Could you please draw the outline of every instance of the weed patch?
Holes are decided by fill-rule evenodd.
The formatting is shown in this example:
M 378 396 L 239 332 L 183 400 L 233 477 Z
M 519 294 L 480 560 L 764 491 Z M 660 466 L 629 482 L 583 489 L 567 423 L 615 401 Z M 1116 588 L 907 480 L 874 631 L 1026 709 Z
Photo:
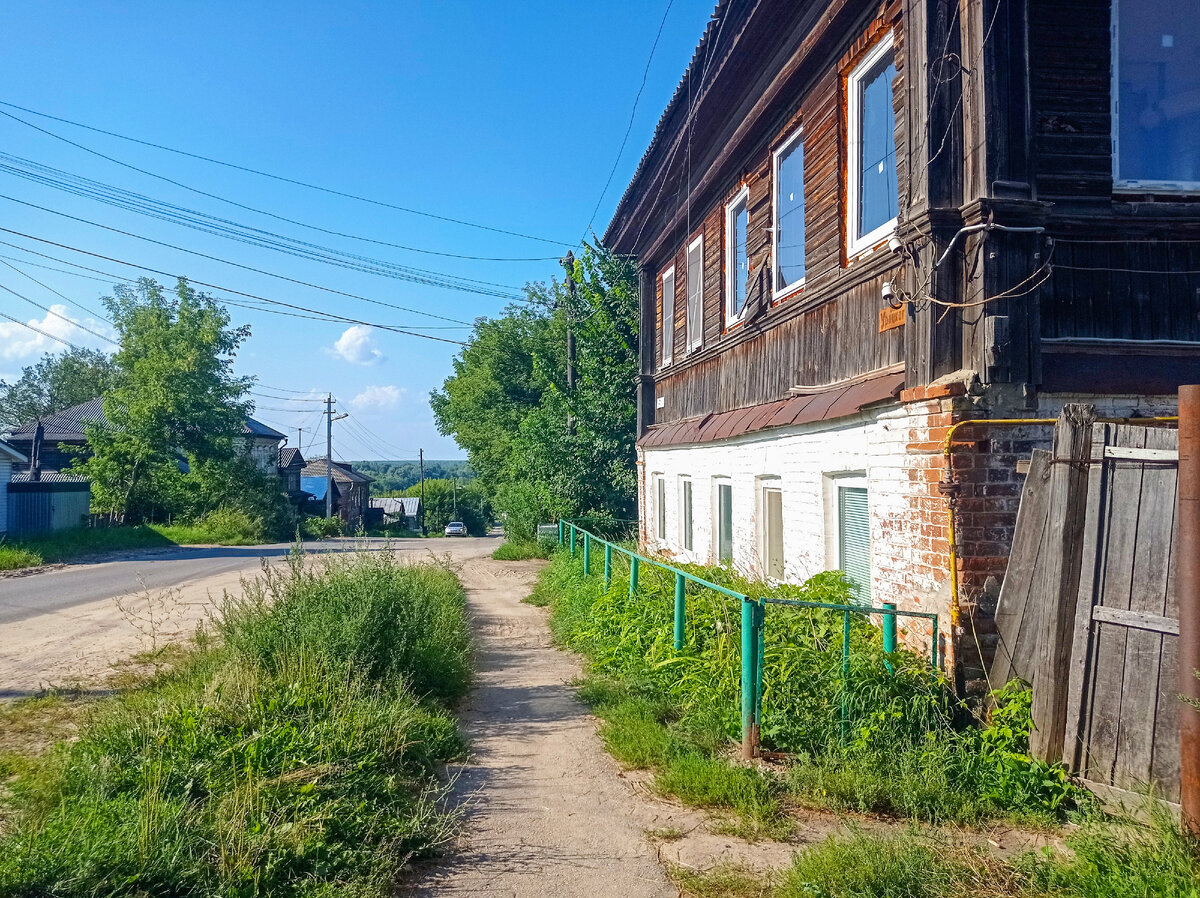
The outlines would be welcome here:
M 1048 825 L 1089 807 L 1086 793 L 1074 786 L 1061 766 L 1039 763 L 1028 756 L 1029 693 L 1014 686 L 997 695 L 989 725 L 963 728 L 956 724 L 964 709 L 955 702 L 943 676 L 922 659 L 905 651 L 884 654 L 879 631 L 864 617 L 851 620 L 849 671 L 842 671 L 843 620 L 840 612 L 772 606 L 765 633 L 762 739 L 766 747 L 788 752 L 795 758 L 781 778 L 738 769 L 722 759 L 740 737 L 740 603 L 688 584 L 685 651 L 673 649 L 673 576 L 643 564 L 637 596 L 630 597 L 622 571 L 607 591 L 600 576 L 583 577 L 580 559 L 558 552 L 540 580 L 532 601 L 552 605 L 551 627 L 557 641 L 587 656 L 593 675 L 581 692 L 606 722 L 601 732 L 610 751 L 625 763 L 658 771 L 658 787 L 688 802 L 736 808 L 743 820 L 777 820 L 780 795 L 785 789 L 794 801 L 831 808 L 893 815 L 931 823 L 976 823 L 997 817 Z M 821 574 L 800 586 L 773 587 L 748 581 L 725 568 L 691 568 L 696 574 L 744 594 L 846 604 L 851 599 L 840 573 Z M 739 771 L 717 777 L 717 769 Z
M 305 566 L 298 556 L 285 571 L 274 571 L 226 607 L 214 626 L 220 639 L 202 638 L 192 656 L 142 687 L 96 705 L 74 741 L 24 765 L 11 765 L 6 825 L 0 840 L 0 893 L 7 895 L 376 895 L 386 893 L 409 859 L 434 852 L 448 840 L 454 823 L 440 806 L 436 769 L 464 748 L 448 708 L 470 684 L 469 643 L 462 589 L 451 572 L 433 565 L 402 566 L 385 554 Z
M 550 558 L 551 550 L 545 544 L 533 541 L 517 540 L 509 540 L 502 544 L 492 553 L 492 557 L 497 560 L 513 561 Z

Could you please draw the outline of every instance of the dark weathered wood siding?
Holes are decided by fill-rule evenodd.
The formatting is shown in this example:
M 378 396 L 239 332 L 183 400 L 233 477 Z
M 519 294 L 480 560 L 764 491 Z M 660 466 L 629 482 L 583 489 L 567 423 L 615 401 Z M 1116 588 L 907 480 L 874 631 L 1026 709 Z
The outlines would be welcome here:
M 855 33 L 845 34 L 819 65 L 809 60 L 817 73 L 808 89 L 770 111 L 774 126 L 723 180 L 715 202 L 689 210 L 669 249 L 656 264 L 656 396 L 664 402 L 655 412 L 655 423 L 770 402 L 787 396 L 791 386 L 828 384 L 903 362 L 904 329 L 878 332 L 882 283 L 892 278 L 899 262 L 883 246 L 849 263 L 844 254 L 845 188 L 845 73 L 891 29 L 895 39 L 898 160 L 904 158 L 904 105 L 903 44 L 898 3 L 891 3 L 885 16 L 863 19 Z M 804 130 L 805 247 L 806 277 L 804 287 L 773 303 L 763 316 L 749 325 L 726 320 L 725 207 L 744 187 L 749 189 L 747 254 L 755 271 L 770 254 L 772 207 L 772 155 L 801 125 Z M 687 248 L 699 234 L 704 238 L 703 346 L 689 353 L 686 348 Z M 673 265 L 675 269 L 674 363 L 662 368 L 662 273 Z

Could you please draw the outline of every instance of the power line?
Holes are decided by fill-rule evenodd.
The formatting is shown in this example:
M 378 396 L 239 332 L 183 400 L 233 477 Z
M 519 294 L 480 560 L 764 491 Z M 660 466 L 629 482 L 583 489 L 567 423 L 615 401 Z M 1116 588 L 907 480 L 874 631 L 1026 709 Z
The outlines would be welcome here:
M 1 284 L 0 288 L 51 315 L 72 325 L 81 330 L 113 345 L 119 346 L 118 342 L 109 337 L 87 327 L 78 322 L 47 307 Z M 18 270 L 7 263 L 2 263 L 16 271 Z
M 454 277 L 365 257 L 295 240 L 252 228 L 245 230 L 270 236 L 265 238 L 236 228 L 245 226 L 207 225 L 170 212 L 164 213 L 122 201 L 106 199 L 76 188 L 61 188 L 70 193 L 205 233 L 275 252 L 350 270 L 429 286 L 510 300 L 520 299 L 515 287 L 463 277 Z M 154 239 L 10 197 L 4 196 L 8 200 L 83 223 L 170 248 L 234 265 L 239 264 Z
M 407 330 L 396 326 L 365 321 L 268 298 L 234 289 L 185 277 L 190 283 L 279 306 L 320 315 L 326 319 L 362 325 L 437 341 L 465 346 L 463 342 Z M 81 249 L 7 228 L 0 227 L 0 232 L 7 233 L 63 249 L 166 277 L 178 277 L 175 274 Z M 331 288 L 316 287 L 325 291 L 360 299 L 377 304 L 410 311 L 401 307 L 355 295 L 342 293 Z M 457 320 L 425 313 L 419 313 L 444 320 L 453 321 Z M 76 265 L 68 262 L 64 264 Z
M 11 264 L 8 261 L 0 262 L 13 270 L 69 303 L 76 306 L 96 318 L 107 321 L 107 317 L 101 313 L 95 311 L 70 298 L 53 288 L 38 280 L 23 270 Z M 31 264 L 26 263 L 21 260 L 10 260 L 21 262 L 21 264 Z M 0 256 L 0 260 L 9 258 Z
M 667 17 L 675 0 L 668 0 L 653 43 L 644 68 L 642 79 L 633 103 L 628 124 L 615 160 L 593 210 L 585 229 L 585 233 L 591 229 L 602 202 L 608 191 L 624 151 L 634 123 L 637 109 L 648 78 L 648 73 L 663 31 Z
M 0 105 L 33 115 L 156 149 L 305 188 L 377 206 L 459 225 L 558 246 L 569 247 L 576 244 L 527 234 L 415 209 L 314 184 L 236 164 L 117 133 L 0 100 Z M 73 142 L 12 115 L 0 111 L 3 114 L 21 123 L 68 143 Z
M 63 338 L 43 330 L 35 326 L 22 321 L 3 312 L 0 312 L 0 317 L 39 334 L 43 336 L 63 344 L 77 351 L 82 348 Z M 19 296 L 20 295 L 0 284 L 0 288 Z

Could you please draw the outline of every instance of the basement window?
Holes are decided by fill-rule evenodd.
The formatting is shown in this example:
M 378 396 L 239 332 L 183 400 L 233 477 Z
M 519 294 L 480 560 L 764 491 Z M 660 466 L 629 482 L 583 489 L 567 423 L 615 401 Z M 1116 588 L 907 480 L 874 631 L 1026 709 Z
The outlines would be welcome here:
M 675 270 L 673 265 L 663 273 L 661 278 L 662 294 L 662 347 L 661 351 L 662 365 L 666 366 L 672 363 L 673 359 L 675 304 Z
M 745 308 L 749 275 L 747 248 L 749 190 L 744 186 L 734 199 L 726 206 L 725 237 L 726 303 L 726 326 L 739 321 Z
M 1200 192 L 1200 5 L 1193 0 L 1160 0 L 1154 3 L 1114 0 L 1112 38 L 1112 101 L 1114 186 L 1118 189 Z
M 685 477 L 680 479 L 680 542 L 684 550 L 690 551 L 693 549 L 693 491 L 691 479 Z
M 871 594 L 871 550 L 869 504 L 867 484 L 865 477 L 857 476 L 842 476 L 832 479 L 832 493 L 835 531 L 831 535 L 835 537 L 836 565 L 845 575 L 850 584 L 852 595 L 857 602 L 869 605 Z
M 713 532 L 715 539 L 715 553 L 718 563 L 731 562 L 733 557 L 733 531 L 732 486 L 728 480 L 716 480 L 715 485 L 715 500 L 713 505 L 715 516 Z
M 893 37 L 890 32 L 853 69 L 847 79 L 848 149 L 847 254 L 852 256 L 871 248 L 894 230 L 898 215 L 898 196 L 893 95 L 893 82 L 896 76 L 893 51 Z
M 666 541 L 666 509 L 665 478 L 661 475 L 655 475 L 655 484 L 656 537 L 661 541 Z
M 784 578 L 785 571 L 782 492 L 779 478 L 767 478 L 762 489 L 762 559 L 764 575 L 769 579 L 778 581 Z
M 689 351 L 699 348 L 702 344 L 703 334 L 703 235 L 696 238 L 689 246 L 687 252 L 687 303 L 686 312 L 687 346 Z
M 773 155 L 773 216 L 774 296 L 778 298 L 787 291 L 802 286 L 805 278 L 805 213 L 804 190 L 804 147 L 802 130 L 797 130 Z

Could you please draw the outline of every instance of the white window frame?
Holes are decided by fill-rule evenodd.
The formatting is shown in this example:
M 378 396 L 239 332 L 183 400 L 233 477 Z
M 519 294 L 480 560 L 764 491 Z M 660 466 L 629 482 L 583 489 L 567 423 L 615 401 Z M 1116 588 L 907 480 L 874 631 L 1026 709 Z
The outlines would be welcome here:
M 732 513 L 733 509 L 732 480 L 729 476 L 723 475 L 712 476 L 711 485 L 711 502 L 712 528 L 711 557 L 714 564 L 723 564 L 720 555 L 721 527 L 721 513 L 720 492 L 721 486 L 729 486 L 730 492 L 731 527 L 730 536 L 730 560 L 732 564 L 736 556 L 736 530 Z
M 772 279 L 772 299 L 776 301 L 803 289 L 807 276 L 801 278 L 795 283 L 781 288 L 777 287 L 779 258 L 778 250 L 779 232 L 779 205 L 778 201 L 780 184 L 779 173 L 781 157 L 796 144 L 803 139 L 803 126 L 799 126 L 772 155 L 772 194 L 771 251 L 773 264 Z M 807 273 L 807 257 L 805 260 Z
M 661 367 L 665 367 L 673 363 L 673 357 L 675 330 L 675 266 L 672 265 L 663 271 L 660 277 L 662 292 L 662 360 Z M 668 292 L 668 282 L 671 286 Z
M 746 251 L 748 264 L 749 258 L 749 187 L 744 185 L 732 199 L 725 205 L 725 322 L 727 327 L 740 322 L 745 314 L 749 299 L 748 283 L 746 300 L 738 313 L 734 314 L 732 305 L 735 293 L 736 281 L 735 261 L 734 257 L 735 249 L 733 229 L 734 216 L 739 206 L 744 205 L 746 209 L 747 225 L 747 242 Z
M 847 257 L 854 257 L 875 247 L 895 231 L 898 219 L 894 217 L 861 237 L 856 237 L 859 229 L 861 206 L 860 198 L 862 157 L 861 136 L 861 81 L 864 74 L 889 53 L 894 52 L 894 34 L 890 30 L 864 57 L 849 74 L 847 81 L 847 192 L 846 204 L 847 244 Z
M 782 478 L 777 475 L 761 475 L 756 478 L 758 498 L 758 537 L 759 561 L 764 578 L 773 581 L 781 581 L 786 575 L 786 545 L 781 558 L 784 569 L 784 577 L 772 578 L 769 569 L 771 532 L 769 527 L 768 502 L 768 493 L 779 493 L 782 510 L 783 491 Z M 786 525 L 780 532 L 782 544 L 786 531 Z
M 701 348 L 703 343 L 704 255 L 704 237 L 701 233 L 687 246 L 686 261 L 686 346 L 689 353 Z M 693 308 L 693 296 L 691 287 L 692 255 L 694 249 L 698 249 L 699 266 L 698 264 L 699 281 L 696 302 Z
M 678 521 L 679 545 L 682 550 L 689 552 L 694 551 L 695 535 L 695 491 L 692 479 L 689 475 L 679 475 L 679 514 Z M 690 531 L 685 529 L 685 522 L 690 524 Z M 688 507 L 687 498 L 691 499 L 690 508 Z
M 666 479 L 664 473 L 653 473 L 654 490 L 655 536 L 656 541 L 661 544 L 666 544 L 667 513 L 665 497 L 666 497 Z
M 1113 188 L 1115 192 L 1200 193 L 1200 181 L 1172 181 L 1125 179 L 1120 178 L 1119 163 L 1119 136 L 1120 132 L 1119 113 L 1119 73 L 1120 57 L 1119 0 L 1112 0 L 1112 6 L 1110 26 L 1111 50 L 1111 85 L 1110 89 L 1112 162 Z
M 868 489 L 868 502 L 870 494 L 868 477 L 864 470 L 829 473 L 824 476 L 825 483 L 824 498 L 825 502 L 826 538 L 825 542 L 826 566 L 829 570 L 841 569 L 839 536 L 840 532 L 839 487 Z

